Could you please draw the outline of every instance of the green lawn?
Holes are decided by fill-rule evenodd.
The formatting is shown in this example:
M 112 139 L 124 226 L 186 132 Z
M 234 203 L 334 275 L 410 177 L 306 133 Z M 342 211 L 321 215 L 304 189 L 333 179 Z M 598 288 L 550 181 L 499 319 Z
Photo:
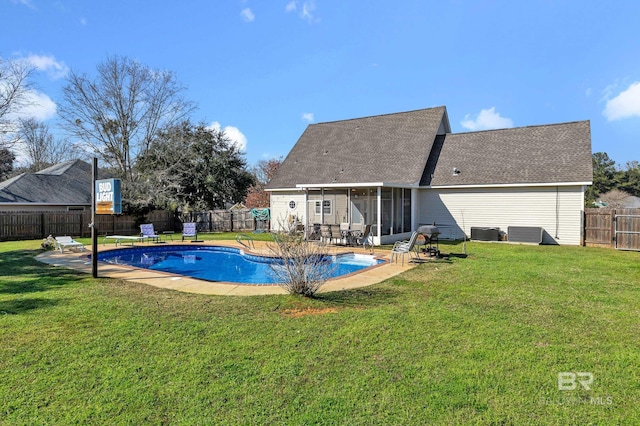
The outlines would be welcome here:
M 222 297 L 186 294 L 109 279 L 97 279 L 34 261 L 40 242 L 0 242 L 0 424 L 436 424 L 640 424 L 640 253 L 591 248 L 467 243 L 468 257 L 422 265 L 394 279 L 360 290 L 323 294 L 312 300 L 290 296 Z M 591 390 L 584 390 L 579 382 L 575 390 L 558 390 L 558 376 L 560 372 L 591 373 Z M 443 251 L 462 252 L 462 245 L 442 245 Z

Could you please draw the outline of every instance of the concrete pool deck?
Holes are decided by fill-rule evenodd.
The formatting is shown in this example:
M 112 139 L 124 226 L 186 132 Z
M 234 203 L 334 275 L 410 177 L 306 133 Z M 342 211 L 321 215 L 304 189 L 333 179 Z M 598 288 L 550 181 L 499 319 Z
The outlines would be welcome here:
M 259 285 L 211 282 L 168 273 L 98 262 L 98 277 L 103 278 L 112 278 L 141 283 L 157 287 L 191 293 L 238 296 L 281 294 L 286 294 L 285 290 L 277 285 Z M 360 272 L 327 281 L 322 287 L 320 292 L 339 291 L 367 286 L 378 283 L 412 268 L 416 265 L 407 261 L 403 264 L 388 262 L 391 254 L 388 250 L 373 251 L 376 257 L 387 260 L 387 262 Z M 47 251 L 36 256 L 37 260 L 54 266 L 63 267 L 90 274 L 92 270 L 92 263 L 88 256 L 91 254 L 90 246 L 86 246 L 87 250 L 80 252 L 65 250 L 64 254 L 57 251 Z M 208 241 L 196 243 L 171 242 L 170 245 L 213 245 L 239 248 L 247 252 L 255 254 L 266 254 L 268 250 L 266 242 L 256 241 L 255 248 L 250 249 L 234 241 Z M 362 254 L 370 254 L 369 252 L 357 247 L 339 247 L 329 246 L 328 251 L 332 254 L 350 252 Z M 98 252 L 131 247 L 116 247 L 112 245 L 99 244 Z M 157 246 L 153 243 L 136 244 L 136 247 Z

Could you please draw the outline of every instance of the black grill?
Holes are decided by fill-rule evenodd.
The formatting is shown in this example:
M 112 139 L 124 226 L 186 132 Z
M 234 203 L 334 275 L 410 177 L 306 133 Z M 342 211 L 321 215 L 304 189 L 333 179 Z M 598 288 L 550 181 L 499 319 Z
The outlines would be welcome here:
M 437 226 L 433 225 L 423 225 L 418 228 L 416 232 L 424 236 L 425 242 L 426 247 L 423 249 L 423 253 L 427 254 L 430 256 L 440 257 L 440 252 L 438 248 L 438 242 L 439 230 Z

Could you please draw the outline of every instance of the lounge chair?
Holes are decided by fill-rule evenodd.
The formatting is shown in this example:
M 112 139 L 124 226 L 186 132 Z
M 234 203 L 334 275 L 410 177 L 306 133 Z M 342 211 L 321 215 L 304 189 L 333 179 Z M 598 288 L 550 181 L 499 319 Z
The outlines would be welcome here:
M 60 236 L 55 238 L 55 249 L 60 251 L 62 254 L 65 248 L 77 248 L 81 251 L 86 250 L 83 244 L 74 240 L 69 236 Z
M 414 260 L 411 255 L 412 252 L 415 252 L 415 260 L 419 259 L 419 254 L 417 250 L 416 241 L 419 233 L 414 231 L 411 236 L 409 240 L 395 242 L 393 247 L 391 251 L 391 261 L 393 262 L 395 256 L 396 263 L 399 255 L 403 256 L 402 257 L 402 266 L 404 263 L 404 255 L 408 253 L 410 257 L 410 261 Z
M 160 235 L 157 234 L 154 229 L 154 225 L 152 224 L 142 224 L 140 225 L 141 233 L 141 237 L 145 239 L 148 239 L 153 240 L 157 243 L 160 242 Z
M 182 240 L 183 242 L 185 239 L 185 237 L 193 237 L 192 241 L 198 240 L 197 239 L 197 228 L 196 223 L 192 222 L 187 222 L 189 223 L 183 223 Z

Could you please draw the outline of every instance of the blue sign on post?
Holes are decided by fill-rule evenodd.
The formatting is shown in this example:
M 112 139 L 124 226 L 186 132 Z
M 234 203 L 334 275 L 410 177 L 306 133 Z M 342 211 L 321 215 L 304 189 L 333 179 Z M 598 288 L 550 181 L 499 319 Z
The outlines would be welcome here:
M 96 214 L 122 214 L 121 187 L 121 183 L 120 179 L 104 179 L 95 181 L 95 189 L 96 199 L 95 204 Z

